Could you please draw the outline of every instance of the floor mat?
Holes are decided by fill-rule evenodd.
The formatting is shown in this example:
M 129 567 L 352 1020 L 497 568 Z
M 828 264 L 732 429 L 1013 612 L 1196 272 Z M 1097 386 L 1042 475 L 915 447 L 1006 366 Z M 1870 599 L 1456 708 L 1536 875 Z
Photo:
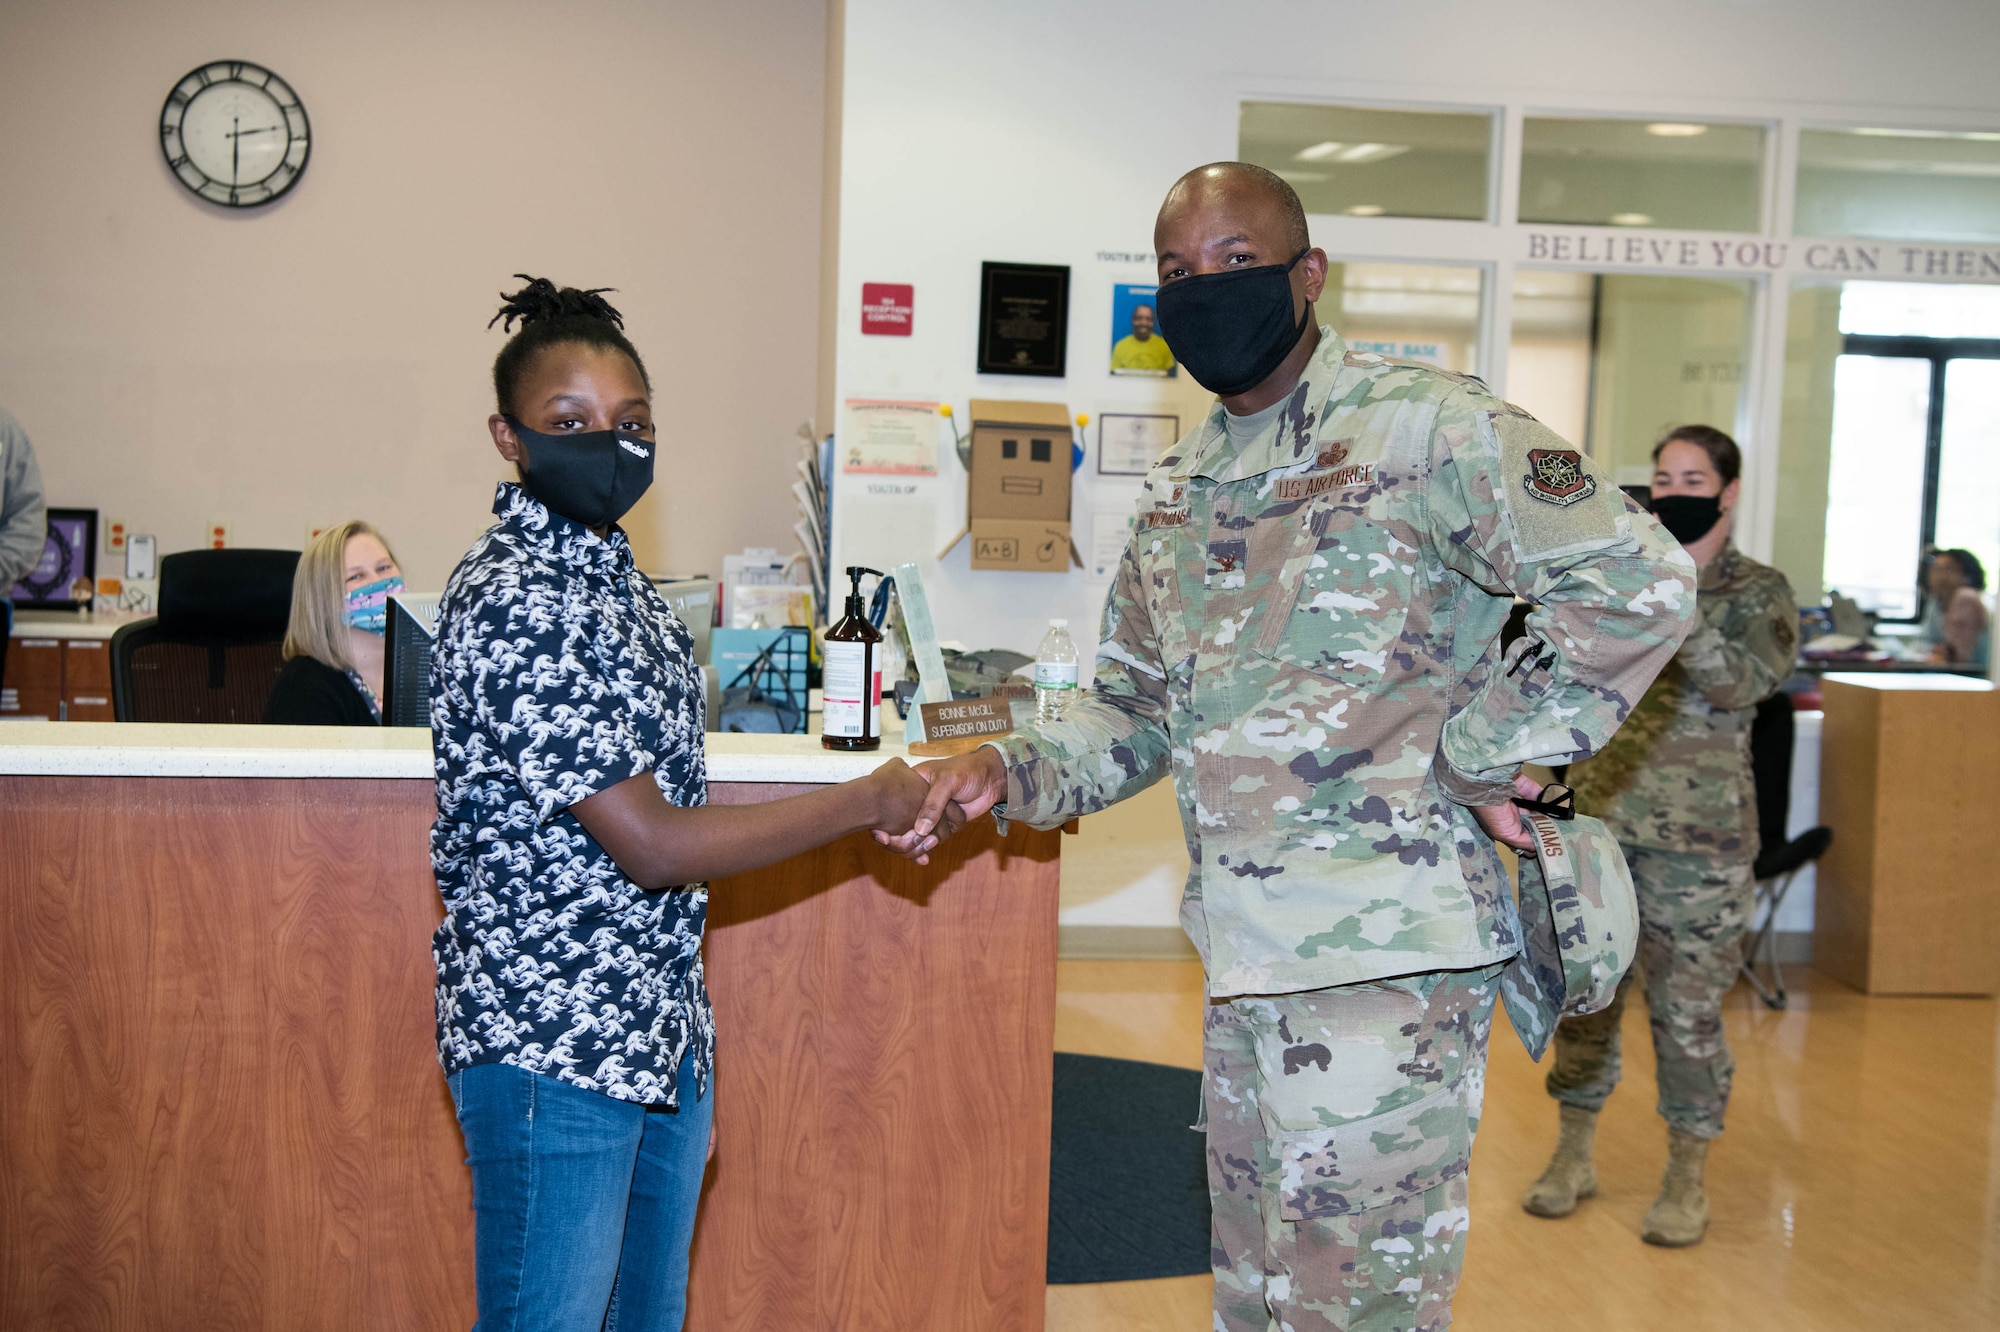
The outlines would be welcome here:
M 1199 1115 L 1201 1073 L 1197 1070 L 1105 1057 L 1057 1053 L 1055 1060 L 1047 1281 L 1052 1284 L 1108 1282 L 1201 1274 L 1209 1270 L 1210 1217 L 1203 1132 L 1189 1127 Z

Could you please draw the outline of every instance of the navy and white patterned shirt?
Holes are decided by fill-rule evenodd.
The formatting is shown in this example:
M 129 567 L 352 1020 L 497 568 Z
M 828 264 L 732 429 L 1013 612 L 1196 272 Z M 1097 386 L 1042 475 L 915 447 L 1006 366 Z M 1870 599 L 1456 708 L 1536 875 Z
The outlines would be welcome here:
M 457 566 L 441 599 L 431 699 L 439 813 L 431 837 L 432 863 L 447 914 L 433 939 L 440 1060 L 447 1074 L 484 1062 L 511 1064 L 622 1100 L 674 1105 L 677 1067 L 689 1055 L 704 1089 L 712 1066 L 714 1027 L 699 954 L 708 899 L 705 884 L 650 893 L 629 880 L 568 810 L 581 799 L 648 771 L 674 806 L 706 804 L 702 679 L 689 632 L 634 563 L 624 532 L 614 527 L 604 539 L 542 505 L 513 483 L 501 483 L 493 509 L 499 518 Z

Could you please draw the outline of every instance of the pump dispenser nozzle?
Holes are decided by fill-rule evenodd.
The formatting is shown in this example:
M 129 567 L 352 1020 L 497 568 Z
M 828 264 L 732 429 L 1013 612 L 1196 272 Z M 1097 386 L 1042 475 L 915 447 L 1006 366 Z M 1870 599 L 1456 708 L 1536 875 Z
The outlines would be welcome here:
M 880 578 L 885 576 L 881 571 L 861 566 L 850 566 L 845 570 L 851 581 L 851 589 L 844 604 L 844 615 L 865 615 L 865 607 L 860 588 L 860 580 L 863 575 L 872 575 Z

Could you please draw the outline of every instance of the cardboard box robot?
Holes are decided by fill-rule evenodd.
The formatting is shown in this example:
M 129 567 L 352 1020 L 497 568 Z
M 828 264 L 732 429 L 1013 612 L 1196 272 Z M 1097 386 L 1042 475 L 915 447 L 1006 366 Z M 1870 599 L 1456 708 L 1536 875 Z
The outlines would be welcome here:
M 1021 570 L 1059 573 L 1083 564 L 1072 543 L 1070 517 L 1072 466 L 1071 418 L 1066 404 L 975 399 L 971 400 L 967 527 L 940 553 L 940 558 L 969 534 L 972 542 L 970 565 L 975 570 Z

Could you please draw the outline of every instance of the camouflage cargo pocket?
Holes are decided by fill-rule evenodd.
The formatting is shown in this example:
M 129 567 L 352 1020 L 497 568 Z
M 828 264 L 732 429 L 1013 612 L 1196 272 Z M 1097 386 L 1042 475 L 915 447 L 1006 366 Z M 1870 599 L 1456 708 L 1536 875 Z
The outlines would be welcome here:
M 1462 1085 L 1450 1085 L 1408 1105 L 1375 1116 L 1335 1126 L 1286 1133 L 1272 1143 L 1279 1165 L 1280 1210 L 1285 1220 L 1298 1221 L 1343 1216 L 1407 1200 L 1467 1173 L 1471 1136 Z

